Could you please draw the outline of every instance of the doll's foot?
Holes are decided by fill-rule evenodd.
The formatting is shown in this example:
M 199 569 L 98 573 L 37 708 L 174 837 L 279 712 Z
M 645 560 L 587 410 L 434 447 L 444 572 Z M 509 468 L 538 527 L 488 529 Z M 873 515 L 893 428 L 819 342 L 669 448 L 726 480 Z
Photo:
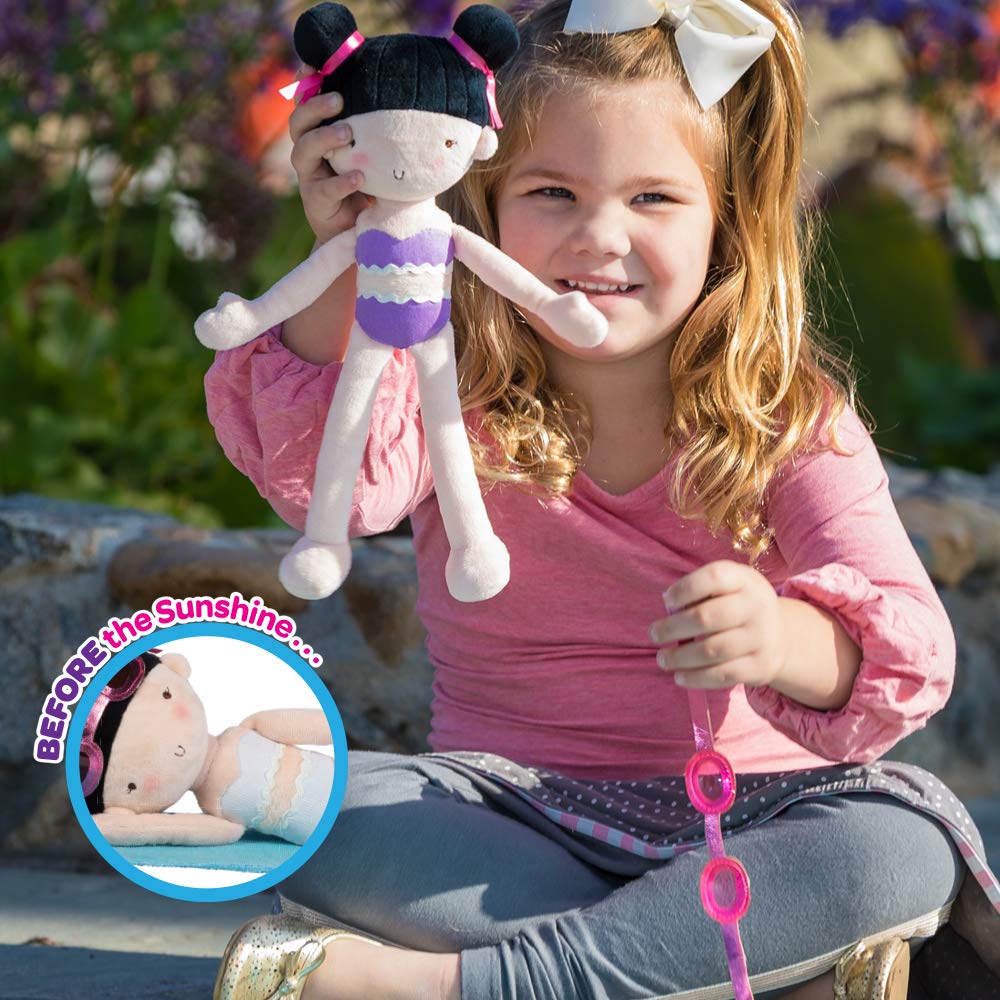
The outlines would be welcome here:
M 456 600 L 464 602 L 475 602 L 489 599 L 504 589 L 510 579 L 509 554 L 503 542 L 496 535 L 491 535 L 469 547 L 452 550 L 446 564 L 446 579 L 449 591 Z
M 330 596 L 340 587 L 350 570 L 352 557 L 350 543 L 322 543 L 303 536 L 280 562 L 278 578 L 287 591 L 293 595 L 308 600 L 317 600 Z
M 201 314 L 195 322 L 195 332 L 198 339 L 203 345 L 215 350 L 228 350 L 246 343 L 263 332 L 260 322 L 247 301 L 234 293 L 224 292 L 220 297 L 216 307 Z

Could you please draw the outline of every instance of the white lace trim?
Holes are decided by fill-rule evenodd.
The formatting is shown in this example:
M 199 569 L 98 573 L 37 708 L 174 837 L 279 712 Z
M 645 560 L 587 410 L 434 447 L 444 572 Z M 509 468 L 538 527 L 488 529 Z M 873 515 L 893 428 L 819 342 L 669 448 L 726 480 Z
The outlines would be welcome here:
M 276 830 L 277 835 L 286 838 L 290 824 L 295 819 L 304 794 L 304 789 L 308 764 L 308 759 L 305 752 L 301 751 L 300 764 L 294 783 L 294 791 L 289 806 L 277 825 Z
M 449 294 L 442 294 L 423 296 L 414 295 L 409 296 L 386 295 L 379 293 L 369 293 L 363 295 L 359 293 L 358 299 L 367 298 L 374 299 L 383 304 L 389 303 L 401 305 L 405 305 L 411 303 L 427 303 L 431 302 L 436 303 L 451 299 Z
M 393 273 L 359 269 L 357 277 L 357 293 L 360 298 L 372 298 L 382 303 L 404 304 L 408 302 L 437 302 L 450 297 L 452 274 L 450 269 L 444 272 L 432 270 L 408 273 L 403 272 Z
M 442 263 L 433 264 L 429 263 L 415 264 L 408 263 L 401 265 L 391 263 L 383 266 L 371 265 L 358 265 L 359 274 L 372 275 L 393 275 L 432 274 L 442 277 L 453 268 L 451 264 Z
M 259 790 L 257 808 L 251 820 L 247 825 L 254 829 L 261 829 L 267 815 L 276 781 L 277 772 L 284 752 L 278 752 L 273 755 L 267 771 L 265 775 L 265 779 Z

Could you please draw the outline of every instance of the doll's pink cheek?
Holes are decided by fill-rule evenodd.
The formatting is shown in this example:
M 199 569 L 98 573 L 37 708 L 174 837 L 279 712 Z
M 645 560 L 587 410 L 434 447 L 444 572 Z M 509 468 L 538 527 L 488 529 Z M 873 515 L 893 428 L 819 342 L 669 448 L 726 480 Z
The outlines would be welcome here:
M 154 776 L 149 776 L 143 780 L 143 790 L 145 794 L 150 794 L 156 791 L 158 787 L 158 779 Z
M 370 159 L 368 155 L 363 153 L 356 153 L 352 155 L 352 167 L 357 169 L 364 170 L 370 163 Z
M 174 710 L 175 718 L 179 720 L 187 720 L 190 715 L 189 709 L 183 705 L 177 705 Z

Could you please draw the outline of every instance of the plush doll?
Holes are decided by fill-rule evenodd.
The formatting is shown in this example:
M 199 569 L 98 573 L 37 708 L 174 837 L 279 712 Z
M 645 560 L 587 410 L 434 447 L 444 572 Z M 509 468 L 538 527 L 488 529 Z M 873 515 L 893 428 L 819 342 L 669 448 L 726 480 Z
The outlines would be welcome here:
M 596 347 L 607 336 L 607 320 L 579 291 L 556 293 L 484 239 L 458 225 L 435 204 L 435 197 L 455 184 L 477 160 L 488 160 L 497 149 L 494 71 L 510 59 L 519 45 L 515 25 L 506 13 L 486 4 L 469 7 L 459 16 L 449 39 L 406 34 L 362 38 L 348 8 L 325 2 L 301 15 L 295 26 L 295 48 L 305 64 L 323 68 L 297 85 L 304 101 L 319 92 L 338 91 L 345 101 L 340 119 L 351 126 L 353 141 L 328 156 L 335 173 L 363 172 L 362 191 L 376 200 L 357 216 L 356 226 L 329 241 L 253 302 L 224 292 L 216 308 L 200 315 L 195 328 L 200 342 L 219 351 L 239 346 L 311 304 L 345 270 L 358 263 L 355 323 L 321 443 L 304 535 L 281 562 L 279 578 L 288 591 L 307 600 L 328 596 L 341 585 L 351 566 L 348 524 L 353 491 L 362 460 L 379 380 L 395 349 L 410 349 L 416 366 L 425 443 L 443 521 L 451 549 L 445 572 L 449 591 L 457 601 L 484 601 L 501 591 L 509 580 L 509 553 L 490 525 L 476 477 L 458 400 L 454 332 L 449 320 L 452 262 L 456 257 L 501 294 L 539 317 L 561 338 L 582 348 Z
M 183 655 L 147 653 L 127 664 L 102 691 L 89 714 L 80 748 L 80 774 L 87 805 L 101 833 L 115 847 L 154 844 L 214 845 L 236 842 L 248 827 L 301 845 L 309 837 L 325 810 L 332 789 L 333 761 L 329 756 L 300 748 L 294 744 L 331 745 L 331 732 L 322 711 L 305 709 L 271 710 L 257 713 L 216 736 L 208 734 L 204 706 L 189 683 L 190 667 Z M 163 813 L 188 790 L 193 791 L 203 814 Z

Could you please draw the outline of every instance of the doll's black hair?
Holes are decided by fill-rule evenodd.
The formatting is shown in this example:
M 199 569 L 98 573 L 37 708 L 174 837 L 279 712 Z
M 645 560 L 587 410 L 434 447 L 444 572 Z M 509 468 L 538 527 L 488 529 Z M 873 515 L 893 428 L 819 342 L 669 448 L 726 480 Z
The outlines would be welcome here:
M 491 123 L 485 74 L 473 66 L 444 38 L 411 34 L 393 34 L 370 37 L 323 80 L 321 93 L 337 91 L 345 101 L 339 118 L 379 110 L 418 110 L 443 113 L 487 127 Z M 509 14 L 488 4 L 476 4 L 461 12 L 452 30 L 478 54 L 494 73 L 516 53 L 520 41 L 516 27 Z M 358 27 L 348 7 L 327 1 L 308 10 L 299 17 L 294 28 L 294 44 L 301 61 L 318 70 Z
M 112 748 L 126 710 L 140 687 L 141 682 L 134 692 L 126 698 L 116 701 L 109 701 L 105 707 L 93 736 L 94 742 L 103 753 L 103 765 L 98 784 L 92 793 L 84 798 L 91 815 L 104 812 L 104 803 L 103 794 L 105 777 Z M 156 650 L 142 653 L 137 659 L 141 660 L 144 670 L 143 682 L 152 669 L 161 662 Z M 123 668 L 116 677 L 132 669 L 130 664 Z M 84 762 L 81 758 L 81 772 L 84 767 Z

